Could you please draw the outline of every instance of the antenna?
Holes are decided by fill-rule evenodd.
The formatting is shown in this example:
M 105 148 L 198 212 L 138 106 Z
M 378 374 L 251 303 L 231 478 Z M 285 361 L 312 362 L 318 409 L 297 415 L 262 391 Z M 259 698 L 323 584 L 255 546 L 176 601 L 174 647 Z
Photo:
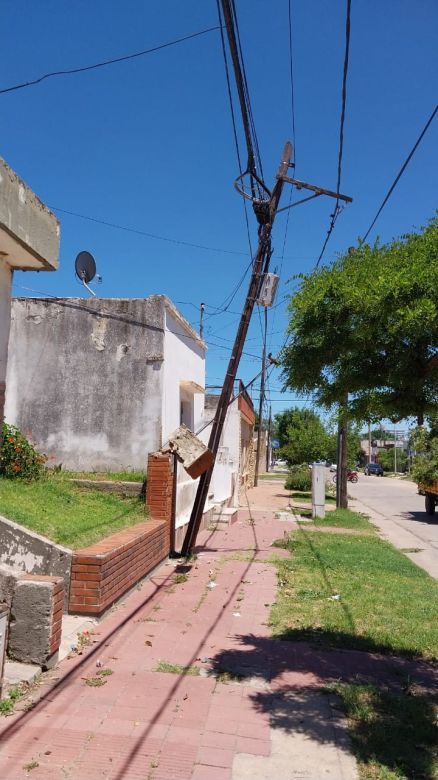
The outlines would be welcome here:
M 88 285 L 88 283 L 93 280 L 96 274 L 96 264 L 93 255 L 87 251 L 82 251 L 78 253 L 75 262 L 75 270 L 78 278 L 89 292 L 96 298 L 96 294 Z

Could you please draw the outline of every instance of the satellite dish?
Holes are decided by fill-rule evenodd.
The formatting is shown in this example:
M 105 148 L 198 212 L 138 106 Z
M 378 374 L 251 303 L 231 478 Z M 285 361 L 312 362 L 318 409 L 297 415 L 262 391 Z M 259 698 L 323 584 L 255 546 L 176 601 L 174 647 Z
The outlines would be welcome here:
M 86 251 L 82 251 L 76 256 L 75 266 L 75 270 L 78 277 L 81 281 L 87 284 L 92 281 L 96 274 L 96 264 L 94 258 L 90 252 Z

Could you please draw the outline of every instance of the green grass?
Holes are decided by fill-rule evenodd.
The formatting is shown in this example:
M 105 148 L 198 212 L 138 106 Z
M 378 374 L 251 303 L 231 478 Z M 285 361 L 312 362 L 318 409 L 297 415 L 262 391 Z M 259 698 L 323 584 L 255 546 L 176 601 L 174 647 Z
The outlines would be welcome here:
M 316 518 L 312 521 L 315 526 L 322 527 L 326 526 L 331 527 L 336 527 L 348 529 L 354 529 L 371 533 L 376 531 L 369 521 L 363 514 L 343 509 L 337 509 L 326 513 L 325 519 L 320 518 Z
M 327 647 L 343 647 L 371 651 L 390 652 L 430 660 L 438 658 L 438 637 L 436 618 L 438 583 L 388 543 L 373 535 L 354 535 L 311 532 L 302 526 L 299 531 L 293 532 L 287 540 L 278 544 L 290 550 L 292 557 L 276 562 L 280 586 L 270 618 L 274 636 L 283 639 L 312 641 Z
M 181 675 L 198 676 L 200 672 L 199 667 L 195 666 L 184 666 L 160 660 L 155 670 L 156 672 L 178 674 L 176 675 Z
M 437 780 L 438 776 L 438 743 L 437 738 L 438 696 L 396 694 L 370 686 L 349 684 L 335 684 L 329 688 L 336 693 L 346 714 L 352 745 L 358 764 L 360 780 Z
M 24 689 L 20 686 L 12 686 L 9 690 L 5 698 L 0 699 L 0 715 L 7 715 L 13 712 L 15 704 L 24 694 Z
M 0 514 L 58 543 L 74 549 L 84 547 L 125 527 L 144 521 L 144 503 L 136 496 L 124 497 L 120 495 L 80 488 L 57 476 L 53 475 L 35 482 L 25 482 L 0 478 Z
M 73 471 L 63 470 L 57 473 L 57 477 L 61 479 L 84 479 L 100 481 L 110 480 L 113 481 L 134 481 L 143 482 L 145 479 L 145 472 L 141 471 L 130 471 L 130 470 L 111 472 L 97 472 Z
M 312 503 L 312 493 L 305 491 L 306 492 L 300 491 L 295 491 L 291 493 L 290 498 L 295 501 L 299 502 L 308 503 Z M 326 494 L 325 499 L 325 503 L 330 504 L 336 503 L 336 498 L 331 495 Z

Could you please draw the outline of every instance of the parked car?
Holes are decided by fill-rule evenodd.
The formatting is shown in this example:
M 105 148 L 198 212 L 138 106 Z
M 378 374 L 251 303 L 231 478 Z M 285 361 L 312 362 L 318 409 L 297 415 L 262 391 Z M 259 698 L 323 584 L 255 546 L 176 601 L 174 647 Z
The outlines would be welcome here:
M 384 470 L 381 464 L 375 463 L 367 463 L 365 466 L 364 470 L 364 474 L 368 476 L 373 475 L 379 476 L 383 476 L 384 474 Z
M 274 465 L 282 468 L 287 467 L 287 461 L 283 459 L 279 459 L 277 460 L 276 460 Z
M 336 472 L 337 470 L 337 464 L 335 464 L 333 463 L 330 467 L 330 472 Z

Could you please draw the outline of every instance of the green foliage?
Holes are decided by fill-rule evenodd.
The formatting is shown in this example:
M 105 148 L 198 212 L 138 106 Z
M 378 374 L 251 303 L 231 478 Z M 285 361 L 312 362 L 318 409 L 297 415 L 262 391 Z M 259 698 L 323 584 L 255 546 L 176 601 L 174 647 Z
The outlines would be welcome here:
M 410 441 L 410 446 L 416 453 L 413 460 L 412 471 L 412 476 L 417 483 L 429 485 L 438 479 L 438 433 L 437 426 L 438 418 L 431 418 L 431 429 L 428 430 L 422 426 L 417 427 L 411 434 Z
M 378 461 L 382 466 L 385 471 L 394 472 L 395 460 L 394 447 L 388 449 L 380 450 L 378 456 Z M 407 470 L 408 460 L 406 453 L 402 449 L 396 448 L 396 460 L 397 472 L 403 472 Z
M 282 363 L 287 387 L 295 391 L 316 393 L 317 401 L 328 408 L 339 402 L 349 393 L 349 416 L 358 420 L 399 419 L 414 415 L 421 422 L 424 415 L 436 408 L 438 393 L 438 300 L 436 294 L 436 280 L 438 276 L 438 219 L 434 218 L 419 234 L 411 234 L 383 246 L 360 244 L 355 251 L 308 275 L 302 275 L 300 289 L 292 296 L 289 306 L 289 345 L 283 350 Z
M 28 440 L 16 427 L 3 423 L 0 459 L 0 474 L 8 478 L 30 480 L 39 479 L 43 474 L 45 470 L 44 465 L 47 459 L 45 455 L 38 453 L 31 443 Z
M 319 416 L 314 411 L 307 409 L 293 408 L 276 415 L 276 429 L 280 444 L 280 455 L 286 459 L 289 464 L 300 464 L 305 462 L 309 463 L 318 460 L 323 460 L 327 458 L 331 443 L 330 438 Z
M 307 463 L 303 463 L 303 464 L 291 466 L 288 476 L 286 480 L 285 487 L 288 490 L 307 491 L 311 490 L 311 471 Z

